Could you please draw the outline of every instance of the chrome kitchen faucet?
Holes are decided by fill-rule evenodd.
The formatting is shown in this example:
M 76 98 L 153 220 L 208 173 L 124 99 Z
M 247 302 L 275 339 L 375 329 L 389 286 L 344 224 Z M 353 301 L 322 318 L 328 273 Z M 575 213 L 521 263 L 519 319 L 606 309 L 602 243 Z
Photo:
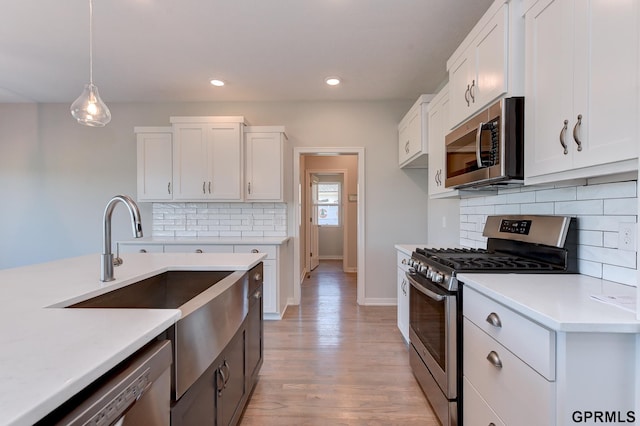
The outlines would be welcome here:
M 120 265 L 123 261 L 118 257 L 114 260 L 111 247 L 111 217 L 116 204 L 121 201 L 127 208 L 130 214 L 131 218 L 133 234 L 135 238 L 140 238 L 143 236 L 140 212 L 137 205 L 129 196 L 123 195 L 116 195 L 106 205 L 103 218 L 103 252 L 101 256 L 101 281 L 106 282 L 114 280 L 113 272 L 114 264 Z

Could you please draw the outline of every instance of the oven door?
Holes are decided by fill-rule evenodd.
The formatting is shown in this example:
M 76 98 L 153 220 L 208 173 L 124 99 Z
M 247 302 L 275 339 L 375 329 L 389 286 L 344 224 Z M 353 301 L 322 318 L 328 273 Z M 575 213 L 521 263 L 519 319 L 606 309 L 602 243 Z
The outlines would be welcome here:
M 447 399 L 451 400 L 457 398 L 458 364 L 457 295 L 438 287 L 422 277 L 408 272 L 407 277 L 411 283 L 410 294 L 410 341 L 414 347 Z

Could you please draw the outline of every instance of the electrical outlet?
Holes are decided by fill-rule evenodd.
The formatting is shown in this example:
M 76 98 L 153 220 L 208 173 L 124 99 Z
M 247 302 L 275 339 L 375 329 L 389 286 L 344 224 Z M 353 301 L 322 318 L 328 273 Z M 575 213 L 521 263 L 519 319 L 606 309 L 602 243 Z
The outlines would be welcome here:
M 636 251 L 636 235 L 637 223 L 619 223 L 618 246 L 619 250 Z

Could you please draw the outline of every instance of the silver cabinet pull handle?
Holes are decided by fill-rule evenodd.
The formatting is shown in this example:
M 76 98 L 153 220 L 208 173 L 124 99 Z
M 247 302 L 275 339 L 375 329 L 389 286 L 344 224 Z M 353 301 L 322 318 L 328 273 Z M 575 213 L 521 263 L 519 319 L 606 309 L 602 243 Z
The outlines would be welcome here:
M 211 193 L 211 185 L 212 185 L 211 181 L 209 181 L 208 186 L 208 191 L 210 195 Z
M 469 89 L 469 94 L 471 98 L 472 103 L 475 103 L 475 96 L 473 92 L 473 90 L 475 86 L 475 80 L 476 79 L 472 80 L 472 83 Z
M 404 265 L 408 264 L 407 263 L 407 259 L 402 259 L 401 263 Z
M 503 366 L 501 361 L 498 355 L 495 351 L 491 351 L 487 356 L 486 359 L 494 366 L 501 369 Z
M 470 101 L 468 96 L 470 91 L 470 87 L 471 86 L 467 85 L 467 89 L 466 89 L 464 97 L 468 107 L 469 105 L 470 107 Z
M 578 147 L 577 148 L 578 151 L 582 151 L 582 143 L 579 137 L 578 131 L 581 126 L 582 117 L 582 113 L 577 116 L 577 121 L 574 127 L 573 132 L 573 137 Z
M 251 253 L 259 253 L 259 250 L 254 248 L 254 249 L 251 250 Z
M 481 143 L 481 139 L 483 127 L 486 123 L 480 122 L 477 129 L 476 136 L 476 152 L 477 168 L 479 169 L 484 167 L 482 162 L 482 158 L 481 151 L 482 150 Z
M 561 144 L 564 149 L 564 155 L 568 155 L 568 151 L 567 146 L 565 142 L 565 136 L 567 131 L 568 125 L 568 120 L 564 120 L 564 125 L 560 133 L 559 139 Z
M 486 321 L 493 326 L 499 328 L 503 327 L 502 326 L 500 318 L 495 312 L 492 312 L 487 316 Z
M 254 280 L 257 281 L 262 281 L 262 274 L 260 274 L 259 272 L 254 275 Z
M 203 194 L 206 194 L 206 183 L 207 182 L 203 181 L 202 190 Z
M 140 248 L 139 253 L 147 253 L 147 250 L 145 249 L 141 249 Z
M 197 249 L 196 248 L 195 253 L 203 253 L 203 250 L 201 249 Z
M 408 140 L 405 144 L 405 152 L 407 155 L 410 151 L 410 141 Z
M 248 186 L 248 194 L 251 194 L 251 184 L 249 181 Z
M 167 188 L 168 194 L 171 194 L 171 182 L 168 182 Z

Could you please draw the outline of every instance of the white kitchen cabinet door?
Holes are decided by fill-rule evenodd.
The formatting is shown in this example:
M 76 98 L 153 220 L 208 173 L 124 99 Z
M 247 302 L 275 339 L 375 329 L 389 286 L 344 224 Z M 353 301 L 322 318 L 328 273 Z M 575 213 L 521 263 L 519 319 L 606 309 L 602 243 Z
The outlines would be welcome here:
M 241 201 L 242 197 L 242 147 L 241 143 L 242 137 L 240 123 L 215 123 L 208 126 L 207 133 L 207 153 L 208 159 L 210 188 L 207 188 L 209 200 Z
M 253 131 L 257 128 L 249 127 L 245 133 L 246 174 L 245 193 L 245 200 L 250 201 L 285 201 L 284 189 L 285 173 L 286 166 L 284 160 L 286 136 L 284 131 Z
M 397 325 L 406 343 L 409 343 L 410 316 L 409 315 L 410 287 L 411 285 L 405 273 L 409 270 L 409 261 L 411 256 L 398 249 L 396 253 L 397 275 Z
M 173 199 L 172 190 L 172 132 L 170 127 L 136 127 L 135 130 L 137 142 L 137 201 L 164 201 Z
M 233 117 L 236 121 L 224 122 L 225 117 L 193 117 L 183 118 L 186 122 L 179 122 L 180 117 L 172 117 L 174 137 L 173 161 L 174 165 L 174 200 L 196 201 L 204 200 L 221 201 L 242 201 L 242 123 L 243 117 Z
M 522 47 L 522 19 L 518 9 L 522 2 L 521 0 L 513 0 L 509 2 L 496 2 L 490 8 L 447 63 L 449 74 L 450 108 L 447 132 L 510 90 L 512 95 L 521 95 L 522 87 L 520 75 L 522 63 L 519 53 Z
M 269 259 L 263 261 L 263 311 L 266 317 L 272 314 L 279 315 L 278 302 L 278 288 L 277 275 L 276 260 L 267 260 Z
M 633 0 L 614 2 L 603 0 L 586 2 L 573 0 L 540 0 L 525 14 L 526 40 L 525 96 L 527 104 L 525 110 L 525 183 L 532 184 L 587 177 L 633 170 L 638 152 L 638 41 L 639 5 Z
M 398 163 L 401 168 L 427 168 L 428 164 L 428 127 L 427 108 L 431 101 L 434 95 L 421 95 L 411 108 L 405 115 L 398 126 Z
M 207 184 L 209 180 L 207 149 L 207 126 L 202 124 L 173 124 L 174 138 L 173 160 L 174 168 L 174 200 L 205 200 L 208 198 L 207 189 Z
M 429 171 L 428 169 L 429 180 L 428 185 L 430 198 L 435 198 L 454 197 L 458 196 L 458 191 L 450 188 L 445 188 L 446 171 L 445 166 L 445 138 L 448 126 L 448 113 L 450 104 L 448 86 L 445 86 L 436 96 L 430 104 L 428 109 L 429 133 Z

